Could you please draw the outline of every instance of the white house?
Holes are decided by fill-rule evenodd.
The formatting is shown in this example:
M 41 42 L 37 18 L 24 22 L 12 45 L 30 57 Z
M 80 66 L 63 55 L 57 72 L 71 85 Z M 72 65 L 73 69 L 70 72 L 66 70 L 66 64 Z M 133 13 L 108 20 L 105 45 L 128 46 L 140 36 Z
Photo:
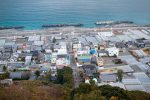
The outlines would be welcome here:
M 111 48 L 107 48 L 104 50 L 108 51 L 108 55 L 111 56 L 116 56 L 114 55 L 118 56 L 119 54 L 119 49 L 115 47 L 109 47 Z
M 81 48 L 81 43 L 73 43 L 72 46 L 73 51 L 76 51 Z
M 32 56 L 26 56 L 25 59 L 25 65 L 29 65 L 31 62 L 31 60 Z
M 106 37 L 110 37 L 114 35 L 111 31 L 107 32 L 99 32 L 98 35 Z

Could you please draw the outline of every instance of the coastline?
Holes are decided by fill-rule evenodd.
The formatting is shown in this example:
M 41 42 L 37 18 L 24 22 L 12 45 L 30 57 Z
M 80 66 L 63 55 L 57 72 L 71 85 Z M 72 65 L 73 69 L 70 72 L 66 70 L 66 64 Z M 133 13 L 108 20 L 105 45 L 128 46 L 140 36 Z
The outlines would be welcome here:
M 70 32 L 83 33 L 98 32 L 105 31 L 120 30 L 136 29 L 150 29 L 150 26 L 143 26 L 145 27 L 136 25 L 134 26 L 128 26 L 124 25 L 126 26 L 122 25 L 124 26 L 120 25 L 113 25 L 115 26 L 101 27 L 95 27 L 91 28 L 81 27 L 67 27 L 51 28 L 40 29 L 32 30 L 27 30 L 23 29 L 25 30 L 10 29 L 0 30 L 0 38 L 7 37 L 13 38 L 9 36 L 22 36 L 35 35 L 33 34 L 40 35 L 49 35 L 57 33 L 65 33 Z

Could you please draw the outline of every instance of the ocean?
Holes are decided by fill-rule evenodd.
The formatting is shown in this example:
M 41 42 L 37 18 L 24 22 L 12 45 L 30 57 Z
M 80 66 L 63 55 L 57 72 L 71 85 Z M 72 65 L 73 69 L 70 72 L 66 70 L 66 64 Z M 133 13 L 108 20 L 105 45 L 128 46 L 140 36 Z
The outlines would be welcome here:
M 118 21 L 122 20 L 133 21 L 138 24 L 142 25 L 146 24 L 150 24 L 150 0 L 0 0 L 0 26 L 25 26 L 25 29 L 30 30 L 41 29 L 42 24 L 53 24 L 74 23 L 81 23 L 85 24 L 85 27 L 95 27 L 94 23 L 97 21 L 101 21 L 110 20 Z

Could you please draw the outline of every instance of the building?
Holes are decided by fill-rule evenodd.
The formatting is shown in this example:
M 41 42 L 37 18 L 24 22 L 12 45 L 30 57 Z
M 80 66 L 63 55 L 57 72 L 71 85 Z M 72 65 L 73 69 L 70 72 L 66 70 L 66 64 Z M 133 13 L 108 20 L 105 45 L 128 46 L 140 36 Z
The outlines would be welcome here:
M 109 52 L 105 50 L 98 50 L 97 53 L 98 53 L 98 57 L 108 56 L 109 54 Z
M 103 66 L 104 65 L 104 61 L 103 58 L 97 58 L 98 67 L 99 66 Z
M 100 78 L 101 82 L 107 83 L 112 82 L 116 82 L 117 80 L 117 76 L 114 74 L 100 74 Z
M 107 48 L 104 50 L 108 51 L 108 55 L 111 56 L 118 56 L 119 54 L 119 49 L 115 47 L 109 47 L 111 48 Z
M 26 56 L 25 59 L 25 65 L 30 65 L 31 63 L 32 56 Z
M 85 76 L 87 76 L 91 78 L 92 78 L 97 71 L 96 70 L 96 65 L 88 64 L 89 65 L 84 65 L 81 67 L 83 70 L 83 74 L 84 72 Z
M 56 65 L 58 69 L 60 69 L 64 67 L 65 66 L 69 66 L 70 64 L 70 59 L 69 55 L 65 55 L 67 54 L 63 55 L 57 55 Z

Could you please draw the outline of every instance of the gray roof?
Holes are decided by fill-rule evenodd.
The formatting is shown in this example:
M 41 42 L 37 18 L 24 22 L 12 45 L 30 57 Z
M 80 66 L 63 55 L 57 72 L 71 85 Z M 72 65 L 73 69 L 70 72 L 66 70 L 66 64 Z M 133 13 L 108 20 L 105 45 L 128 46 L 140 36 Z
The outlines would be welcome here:
M 108 54 L 108 51 L 104 50 L 99 50 L 96 52 L 100 53 L 104 53 Z
M 89 76 L 93 76 L 93 73 L 96 73 L 96 66 L 91 64 L 92 65 L 83 65 L 82 67 L 84 71 L 85 74 Z
M 126 89 L 129 90 L 135 90 L 146 91 L 144 87 L 141 85 L 137 85 L 133 84 L 135 85 L 125 85 Z
M 100 77 L 102 82 L 115 82 L 117 78 L 116 75 L 112 74 L 101 74 Z
M 53 48 L 56 49 L 60 49 L 62 47 L 59 45 L 54 45 Z
M 131 55 L 126 55 L 124 56 L 120 56 L 117 58 L 121 59 L 121 60 L 126 62 L 127 64 L 131 65 L 135 65 L 139 62 Z
M 10 53 L 2 53 L 4 54 L 0 54 L 0 60 L 8 60 L 10 57 L 11 56 Z
M 13 79 L 13 78 L 17 78 L 20 79 L 22 75 L 22 72 L 10 72 L 10 73 L 9 77 Z

